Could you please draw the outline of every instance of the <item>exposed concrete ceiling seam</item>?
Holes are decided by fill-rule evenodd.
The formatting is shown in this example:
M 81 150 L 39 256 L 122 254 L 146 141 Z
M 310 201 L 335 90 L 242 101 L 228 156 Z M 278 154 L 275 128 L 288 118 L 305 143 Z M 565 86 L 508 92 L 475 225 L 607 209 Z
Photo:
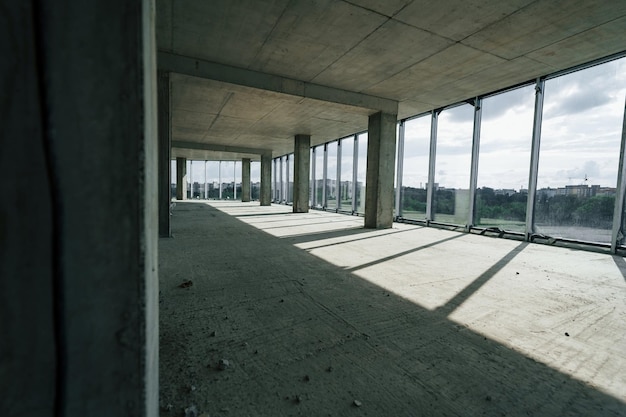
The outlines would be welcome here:
M 267 43 L 272 38 L 276 28 L 283 17 L 288 8 L 290 7 L 293 0 L 290 0 L 285 6 L 276 20 L 274 24 L 268 34 L 263 41 L 263 43 L 260 48 L 256 51 L 253 61 L 252 59 L 246 68 L 250 69 L 253 63 L 257 62 L 259 55 L 263 50 Z

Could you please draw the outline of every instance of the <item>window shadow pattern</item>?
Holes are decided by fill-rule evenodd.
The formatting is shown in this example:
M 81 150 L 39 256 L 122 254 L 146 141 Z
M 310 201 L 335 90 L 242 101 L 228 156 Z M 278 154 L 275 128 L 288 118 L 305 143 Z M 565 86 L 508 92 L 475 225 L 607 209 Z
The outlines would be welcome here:
M 179 203 L 187 209 L 171 220 L 178 239 L 160 240 L 160 405 L 178 411 L 194 403 L 201 412 L 234 415 L 349 415 L 366 414 L 372 416 L 618 416 L 626 413 L 625 403 L 448 319 L 449 307 L 433 312 L 392 294 L 281 239 L 273 237 L 214 208 Z M 450 306 L 456 305 L 496 272 L 498 263 L 462 292 Z M 519 247 L 500 262 L 509 262 L 523 247 Z M 190 278 L 194 284 L 181 289 L 180 282 Z M 220 366 L 220 359 L 228 359 L 228 366 Z M 220 221 L 204 221 L 211 216 Z

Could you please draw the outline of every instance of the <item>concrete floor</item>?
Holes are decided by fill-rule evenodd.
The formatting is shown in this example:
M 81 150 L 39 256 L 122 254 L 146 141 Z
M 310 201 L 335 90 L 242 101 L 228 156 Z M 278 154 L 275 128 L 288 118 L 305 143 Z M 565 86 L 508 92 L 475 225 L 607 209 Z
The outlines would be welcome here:
M 287 206 L 260 207 L 256 202 L 178 202 L 172 217 L 173 238 L 160 240 L 160 402 L 163 416 L 182 416 L 186 407 L 195 405 L 201 415 L 226 416 L 626 416 L 626 265 L 625 258 L 402 224 L 387 230 L 365 230 L 362 218 L 315 211 L 305 214 L 292 214 Z M 220 371 L 219 359 L 228 359 L 229 367 Z M 180 288 L 189 279 L 193 284 Z

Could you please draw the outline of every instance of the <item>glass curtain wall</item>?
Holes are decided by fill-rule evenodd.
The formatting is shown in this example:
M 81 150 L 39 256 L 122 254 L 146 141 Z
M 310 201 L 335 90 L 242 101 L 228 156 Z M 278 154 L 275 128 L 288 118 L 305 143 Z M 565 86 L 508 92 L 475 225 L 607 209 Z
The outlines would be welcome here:
M 434 181 L 433 206 L 433 220 L 443 223 L 465 225 L 469 220 L 470 195 L 469 191 L 473 133 L 474 107 L 468 104 L 464 104 L 459 106 L 442 111 L 439 117 L 438 125 L 436 157 L 436 172 Z
M 323 208 L 323 185 L 324 163 L 324 145 L 320 145 L 315 148 L 315 167 L 314 190 L 314 207 L 319 208 Z
M 354 147 L 355 137 L 351 136 L 340 140 L 341 154 L 341 174 L 339 196 L 340 194 L 340 209 L 351 212 L 352 210 L 353 175 L 354 155 Z
M 255 201 L 260 199 L 260 161 L 251 161 L 250 170 L 250 179 L 251 183 L 250 187 L 251 193 L 251 200 Z
M 234 161 L 221 161 L 221 177 L 222 195 L 222 199 L 227 199 L 232 200 L 234 197 L 234 184 L 235 186 L 234 177 Z
M 535 94 L 535 84 L 526 86 L 483 99 L 478 172 L 478 180 L 476 194 L 476 209 L 474 223 L 477 227 L 492 227 L 504 230 L 524 233 L 525 227 L 528 192 L 528 187 Z
M 404 154 L 402 174 L 401 209 L 402 217 L 407 219 L 422 220 L 426 217 L 427 190 L 429 163 L 429 155 L 431 120 L 431 115 L 426 115 L 418 118 L 405 121 L 404 149 Z
M 356 212 L 362 214 L 365 212 L 365 194 L 366 180 L 367 158 L 368 133 L 362 133 L 357 136 L 357 145 L 358 149 L 357 164 L 356 193 L 355 197 L 356 201 Z
M 286 156 L 287 160 L 287 170 L 288 170 L 286 178 L 286 192 L 287 198 L 286 200 L 288 204 L 293 204 L 293 197 L 294 175 L 294 155 L 293 153 Z
M 611 243 L 612 227 L 620 149 L 624 99 L 626 92 L 626 58 L 617 60 L 547 80 L 545 84 L 544 107 L 535 209 L 535 231 L 546 236 L 602 243 Z
M 283 155 L 280 159 L 280 202 L 284 204 L 287 202 L 287 193 L 288 189 L 287 184 L 288 180 L 287 175 L 287 155 Z
M 334 141 L 327 144 L 326 189 L 326 207 L 330 209 L 337 209 L 337 156 L 338 142 Z

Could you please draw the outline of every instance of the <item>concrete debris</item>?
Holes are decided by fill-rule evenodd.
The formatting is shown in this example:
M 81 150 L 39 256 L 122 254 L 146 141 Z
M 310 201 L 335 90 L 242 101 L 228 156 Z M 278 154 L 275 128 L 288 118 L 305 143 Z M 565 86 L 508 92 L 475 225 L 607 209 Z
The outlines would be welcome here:
M 190 385 L 189 390 L 191 392 L 195 391 L 196 390 L 196 386 L 194 385 Z
M 303 399 L 302 395 L 297 395 L 295 399 L 297 403 L 301 403 L 303 400 Z
M 219 365 L 219 369 L 224 370 L 228 369 L 230 366 L 230 361 L 226 359 L 220 359 L 219 362 L 218 367 Z
M 565 332 L 565 336 L 569 337 L 570 336 L 568 332 Z
M 215 330 L 213 331 L 209 334 L 210 337 L 214 337 L 216 336 L 216 332 Z
M 362 406 L 362 402 L 356 399 L 353 401 L 353 405 L 357 407 L 361 407 Z
M 192 405 L 184 409 L 185 417 L 198 417 L 198 411 L 195 405 Z
M 331 366 L 329 366 L 326 370 L 327 372 L 331 372 L 333 371 L 333 367 Z
M 305 382 L 309 382 L 310 381 L 310 377 L 309 375 L 305 375 L 303 378 L 303 379 Z
M 190 280 L 186 280 L 178 286 L 181 288 L 188 288 L 192 286 L 193 284 L 194 283 Z
M 491 401 L 492 399 L 492 397 L 488 395 L 487 395 L 485 399 L 487 401 Z

